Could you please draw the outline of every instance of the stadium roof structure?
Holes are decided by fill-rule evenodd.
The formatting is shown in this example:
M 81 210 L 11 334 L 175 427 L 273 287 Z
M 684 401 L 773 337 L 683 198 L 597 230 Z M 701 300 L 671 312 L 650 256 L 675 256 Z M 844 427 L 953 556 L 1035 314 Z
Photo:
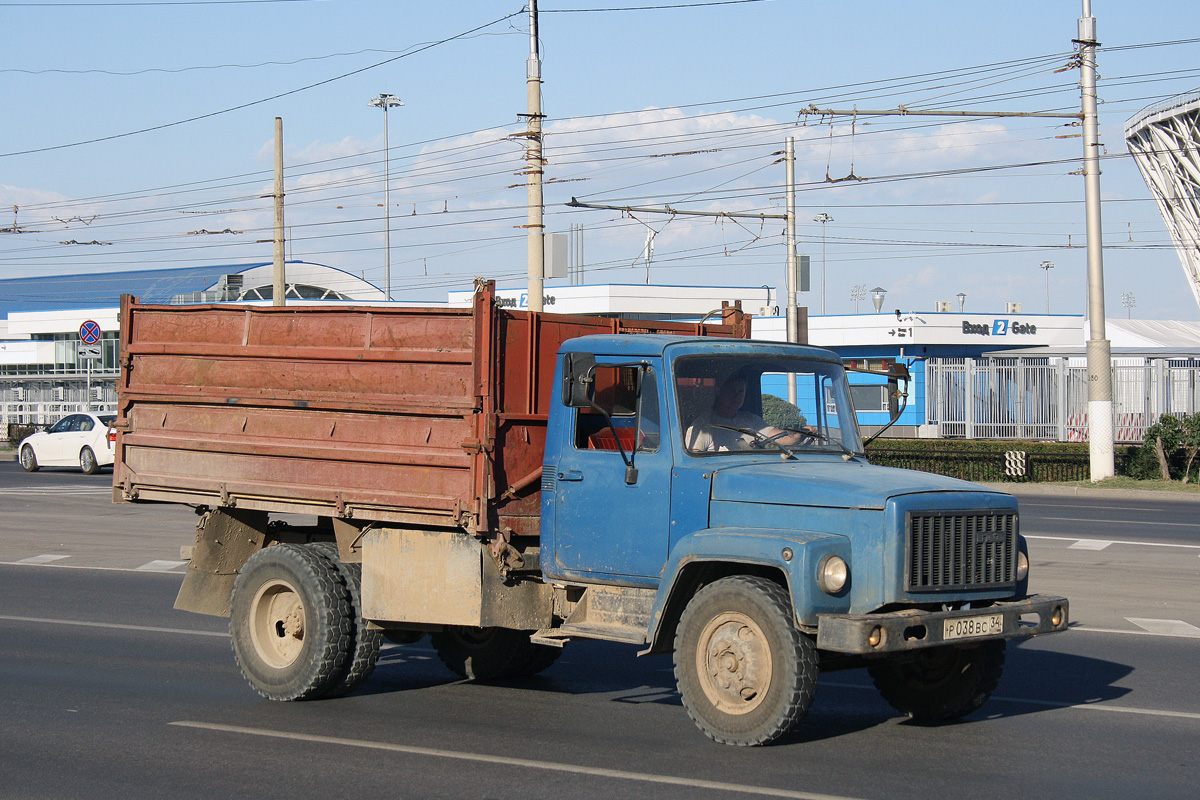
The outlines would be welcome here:
M 0 319 L 16 312 L 48 311 L 119 306 L 121 294 L 131 294 L 148 303 L 206 302 L 218 299 L 241 299 L 266 300 L 271 298 L 273 266 L 270 262 L 196 267 L 24 277 L 0 280 Z M 383 292 L 361 278 L 339 269 L 303 261 L 290 261 L 285 264 L 288 297 L 320 298 L 379 301 L 384 299 Z
M 1200 306 L 1200 91 L 1193 91 L 1147 107 L 1128 120 L 1125 126 L 1125 136 L 1128 148 L 1151 191 L 1173 241 L 1196 302 Z

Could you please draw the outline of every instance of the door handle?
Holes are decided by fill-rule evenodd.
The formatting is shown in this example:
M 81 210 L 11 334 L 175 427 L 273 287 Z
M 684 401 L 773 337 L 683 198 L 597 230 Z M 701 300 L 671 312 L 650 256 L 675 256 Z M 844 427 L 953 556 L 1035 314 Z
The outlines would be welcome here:
M 574 469 L 569 469 L 558 474 L 558 480 L 563 481 L 583 481 L 583 474 L 580 470 Z

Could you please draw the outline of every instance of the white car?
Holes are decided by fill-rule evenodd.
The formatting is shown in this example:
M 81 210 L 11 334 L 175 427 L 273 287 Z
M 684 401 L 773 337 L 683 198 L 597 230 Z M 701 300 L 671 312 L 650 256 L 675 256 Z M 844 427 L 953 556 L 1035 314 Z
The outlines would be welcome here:
M 35 433 L 22 440 L 19 446 L 19 462 L 26 471 L 33 472 L 44 466 L 78 466 L 85 474 L 93 474 L 99 471 L 100 467 L 114 464 L 115 435 L 112 425 L 116 419 L 115 415 L 97 415 L 88 413 L 70 414 L 61 419 L 47 430 Z

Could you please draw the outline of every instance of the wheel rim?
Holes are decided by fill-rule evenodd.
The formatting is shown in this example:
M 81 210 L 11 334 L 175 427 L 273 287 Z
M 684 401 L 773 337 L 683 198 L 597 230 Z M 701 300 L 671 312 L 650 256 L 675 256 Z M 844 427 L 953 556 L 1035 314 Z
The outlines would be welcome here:
M 301 597 L 294 587 L 286 582 L 277 580 L 267 583 L 259 589 L 252 601 L 250 613 L 250 632 L 251 640 L 259 657 L 269 666 L 279 669 L 286 668 L 297 660 L 304 646 L 305 613 Z
M 94 466 L 94 457 L 91 451 L 86 449 L 81 452 L 80 459 L 80 463 L 82 471 L 90 471 Z
M 752 712 L 762 704 L 769 690 L 772 676 L 772 658 L 769 644 L 760 626 L 747 615 L 727 611 L 711 619 L 701 633 L 697 655 L 697 670 L 704 693 L 715 708 L 727 714 L 740 715 Z
M 33 454 L 31 448 L 27 447 L 23 448 L 21 452 L 21 461 L 22 467 L 28 469 L 33 464 Z

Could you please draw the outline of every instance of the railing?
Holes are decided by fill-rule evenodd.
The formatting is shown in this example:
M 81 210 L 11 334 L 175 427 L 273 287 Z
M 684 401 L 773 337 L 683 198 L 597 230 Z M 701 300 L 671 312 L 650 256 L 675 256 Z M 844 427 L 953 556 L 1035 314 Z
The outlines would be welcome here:
M 999 439 L 1087 442 L 1088 421 L 1087 368 L 1082 358 L 1039 358 L 931 358 L 926 365 L 926 423 L 938 426 L 938 438 Z M 1189 359 L 1114 358 L 1113 367 L 1114 442 L 1130 444 L 1142 443 L 1145 430 L 1164 414 L 1186 415 L 1200 412 L 1200 362 Z

